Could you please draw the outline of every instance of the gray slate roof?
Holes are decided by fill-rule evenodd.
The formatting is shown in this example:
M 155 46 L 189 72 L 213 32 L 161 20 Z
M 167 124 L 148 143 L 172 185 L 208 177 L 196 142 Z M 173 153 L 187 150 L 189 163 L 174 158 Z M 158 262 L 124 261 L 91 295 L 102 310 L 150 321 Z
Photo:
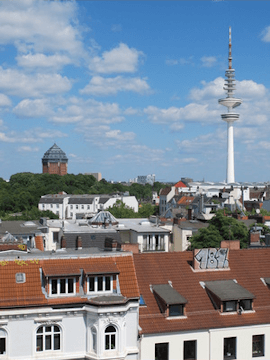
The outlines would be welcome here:
M 33 237 L 36 233 L 40 233 L 39 227 L 42 225 L 37 221 L 2 221 L 0 224 L 0 235 L 3 235 L 7 233 L 7 232 L 13 235 L 33 235 Z
M 159 285 L 153 285 L 153 289 L 156 294 L 161 298 L 162 298 L 167 305 L 179 304 L 183 304 L 187 303 L 187 301 L 181 294 L 168 284 L 161 284 Z
M 68 162 L 68 158 L 67 157 L 63 150 L 61 150 L 55 143 L 51 148 L 46 151 L 42 159 L 42 163 L 55 162 L 59 162 L 66 163 Z
M 222 301 L 240 300 L 249 299 L 254 299 L 255 297 L 252 293 L 247 290 L 233 280 L 219 280 L 217 281 L 209 281 L 205 283 L 206 288 L 215 295 Z

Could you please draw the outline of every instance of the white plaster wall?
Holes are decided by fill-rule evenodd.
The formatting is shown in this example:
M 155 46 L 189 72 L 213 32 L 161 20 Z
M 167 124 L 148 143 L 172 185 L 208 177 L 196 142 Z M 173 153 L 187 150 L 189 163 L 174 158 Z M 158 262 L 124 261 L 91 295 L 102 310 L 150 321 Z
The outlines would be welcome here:
M 261 325 L 221 329 L 217 329 L 193 332 L 164 334 L 160 335 L 149 335 L 143 336 L 140 340 L 140 346 L 141 350 L 140 357 L 141 360 L 153 360 L 155 357 L 155 343 L 169 343 L 169 360 L 183 360 L 183 355 L 184 341 L 189 340 L 197 340 L 197 360 L 224 360 L 224 338 L 236 337 L 236 356 L 237 360 L 253 360 L 252 353 L 252 335 L 265 335 L 265 353 L 263 357 L 255 357 L 259 360 L 266 360 L 270 359 L 270 324 L 266 325 Z M 223 315 L 226 316 L 240 316 L 238 315 Z M 243 313 L 241 316 L 245 316 Z
M 138 303 L 134 302 L 121 306 L 117 306 L 102 308 L 102 314 L 98 314 L 101 308 L 76 309 L 66 309 L 58 311 L 53 311 L 48 308 L 41 309 L 37 312 L 32 310 L 23 310 L 1 311 L 0 329 L 4 329 L 7 332 L 6 355 L 0 355 L 0 359 L 19 359 L 23 360 L 36 359 L 69 359 L 84 358 L 85 354 L 89 354 L 90 344 L 90 335 L 89 330 L 94 323 L 97 325 L 98 335 L 98 353 L 94 355 L 97 359 L 101 357 L 107 359 L 116 358 L 126 359 L 128 354 L 130 359 L 138 359 L 138 348 L 137 344 L 138 330 Z M 50 325 L 57 324 L 61 330 L 61 350 L 36 352 L 36 330 L 41 326 L 46 324 Z M 104 330 L 109 324 L 113 324 L 118 328 L 117 339 L 118 346 L 116 351 L 105 351 L 105 339 Z

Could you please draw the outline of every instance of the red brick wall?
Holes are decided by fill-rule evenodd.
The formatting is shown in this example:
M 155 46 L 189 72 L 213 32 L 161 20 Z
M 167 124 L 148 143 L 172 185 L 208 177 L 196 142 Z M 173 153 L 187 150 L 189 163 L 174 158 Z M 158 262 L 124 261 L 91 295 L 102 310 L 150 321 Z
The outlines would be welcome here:
M 240 249 L 240 241 L 238 240 L 222 240 L 221 243 L 220 247 L 223 248 L 228 248 L 232 250 L 236 250 Z
M 50 163 L 46 164 L 43 164 L 43 173 L 56 174 L 63 176 L 61 175 L 66 175 L 67 173 L 67 163 Z
M 125 243 L 121 245 L 121 249 L 124 251 L 128 251 L 138 254 L 139 252 L 139 244 L 135 244 Z

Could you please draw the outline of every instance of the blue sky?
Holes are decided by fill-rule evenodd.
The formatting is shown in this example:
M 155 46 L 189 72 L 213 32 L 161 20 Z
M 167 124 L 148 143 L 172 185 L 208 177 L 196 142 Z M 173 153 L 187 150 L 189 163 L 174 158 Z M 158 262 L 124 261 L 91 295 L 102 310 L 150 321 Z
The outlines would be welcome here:
M 232 44 L 233 66 L 236 72 L 236 96 L 242 98 L 243 102 L 237 109 L 241 116 L 234 126 L 235 163 L 235 181 L 270 181 L 270 162 L 268 154 L 270 147 L 270 70 L 270 2 L 266 1 L 50 1 L 15 0 L 0 2 L 0 154 L 1 176 L 5 179 L 18 172 L 41 172 L 41 157 L 55 143 L 65 151 L 69 159 L 68 173 L 100 172 L 106 180 L 126 181 L 139 175 L 155 174 L 158 181 L 177 181 L 182 177 L 190 177 L 195 180 L 222 181 L 226 179 L 227 127 L 220 116 L 227 109 L 218 104 L 218 99 L 226 96 L 223 87 L 228 54 L 228 27 L 232 26 Z

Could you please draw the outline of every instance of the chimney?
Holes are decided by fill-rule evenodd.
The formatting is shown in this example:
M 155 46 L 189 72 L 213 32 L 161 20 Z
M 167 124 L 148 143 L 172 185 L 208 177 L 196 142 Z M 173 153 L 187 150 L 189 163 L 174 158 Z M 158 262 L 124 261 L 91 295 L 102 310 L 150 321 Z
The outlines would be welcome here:
M 250 232 L 250 244 L 259 243 L 260 243 L 260 232 L 258 231 L 253 231 L 255 232 Z
M 188 209 L 188 220 L 191 220 L 192 218 L 192 209 L 191 205 Z
M 61 237 L 61 249 L 66 249 L 66 239 L 64 235 Z
M 82 240 L 81 236 L 78 236 L 76 240 L 76 249 L 78 250 L 82 249 Z
M 44 251 L 43 237 L 40 235 L 36 235 L 35 238 L 35 244 L 36 248 L 42 251 Z

